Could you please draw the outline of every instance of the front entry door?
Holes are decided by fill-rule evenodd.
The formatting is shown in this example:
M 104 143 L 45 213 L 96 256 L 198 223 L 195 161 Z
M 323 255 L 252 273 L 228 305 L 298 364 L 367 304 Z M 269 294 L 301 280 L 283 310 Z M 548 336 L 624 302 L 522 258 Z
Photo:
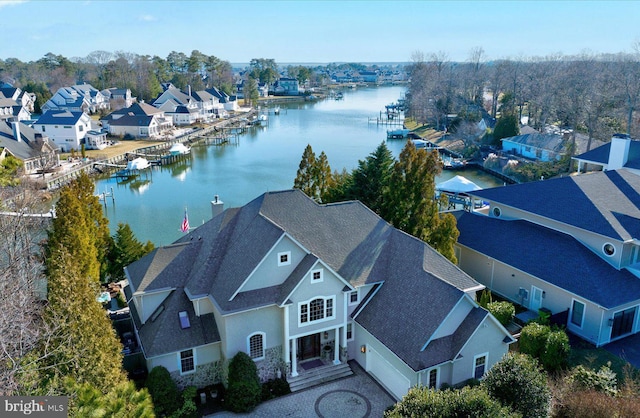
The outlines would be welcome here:
M 298 346 L 297 348 L 300 361 L 321 356 L 320 355 L 320 333 L 309 335 L 304 337 L 298 338 Z
M 611 335 L 611 339 L 627 334 L 631 333 L 633 330 L 633 324 L 636 313 L 636 307 L 635 307 L 619 312 L 615 313 Z

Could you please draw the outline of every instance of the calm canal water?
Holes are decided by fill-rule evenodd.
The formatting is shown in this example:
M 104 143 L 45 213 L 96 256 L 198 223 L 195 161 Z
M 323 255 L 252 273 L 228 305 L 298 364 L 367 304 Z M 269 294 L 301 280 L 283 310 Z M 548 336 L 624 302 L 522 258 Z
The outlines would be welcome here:
M 238 144 L 193 146 L 190 160 L 164 167 L 157 167 L 133 182 L 123 183 L 111 178 L 96 181 L 96 192 L 114 191 L 115 203 L 108 199 L 104 209 L 113 232 L 119 222 L 128 223 L 138 239 L 144 242 L 150 240 L 157 246 L 170 244 L 182 235 L 179 228 L 187 207 L 191 228 L 196 227 L 211 217 L 210 201 L 218 194 L 225 208 L 241 206 L 265 192 L 292 188 L 304 147 L 309 143 L 318 156 L 322 150 L 326 153 L 332 170 L 354 169 L 359 160 L 366 158 L 386 137 L 387 130 L 400 128 L 369 123 L 369 118 L 375 118 L 386 105 L 396 101 L 405 94 L 402 85 L 354 90 L 345 92 L 343 100 L 329 100 L 313 103 L 301 103 L 282 106 L 279 115 L 270 114 L 267 128 L 253 128 L 239 138 Z M 436 182 L 444 181 L 459 173 L 485 188 L 503 185 L 500 181 L 480 171 L 468 170 L 463 172 L 445 171 Z M 391 140 L 386 143 L 396 158 L 405 144 L 405 140 Z

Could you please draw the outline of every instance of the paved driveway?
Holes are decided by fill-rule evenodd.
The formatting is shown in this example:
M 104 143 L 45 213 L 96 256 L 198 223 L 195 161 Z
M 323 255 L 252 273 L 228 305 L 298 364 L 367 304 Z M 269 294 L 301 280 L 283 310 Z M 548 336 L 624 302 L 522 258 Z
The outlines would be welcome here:
M 229 412 L 221 412 L 208 416 L 208 418 L 239 417 L 247 417 L 268 418 L 279 417 L 312 418 L 318 417 L 325 418 L 360 418 L 367 417 L 376 418 L 381 417 L 386 409 L 395 403 L 394 399 L 355 362 L 351 360 L 349 364 L 354 372 L 353 376 L 348 377 L 284 396 L 262 403 L 252 412 L 245 414 L 236 414 Z

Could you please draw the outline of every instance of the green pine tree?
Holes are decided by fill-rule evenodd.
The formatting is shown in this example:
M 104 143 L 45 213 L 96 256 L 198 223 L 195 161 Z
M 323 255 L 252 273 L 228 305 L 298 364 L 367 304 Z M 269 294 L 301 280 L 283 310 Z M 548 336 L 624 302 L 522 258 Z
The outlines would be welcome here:
M 303 153 L 296 176 L 293 187 L 302 191 L 308 196 L 313 197 L 316 195 L 316 185 L 314 179 L 316 167 L 316 158 L 314 153 L 310 144 L 308 144 Z
M 140 258 L 154 249 L 154 245 L 149 241 L 144 245 L 136 239 L 133 232 L 128 224 L 124 223 L 119 223 L 115 234 L 113 238 L 113 244 L 109 256 L 109 268 L 110 280 L 114 281 L 118 281 L 125 278 L 124 271 L 124 267 L 132 263 Z
M 383 198 L 395 161 L 394 157 L 384 141 L 364 160 L 359 160 L 357 168 L 353 170 L 352 175 L 353 181 L 350 192 L 350 197 L 359 200 L 368 207 L 379 215 L 383 213 Z
M 435 177 L 442 171 L 437 152 L 428 152 L 423 149 L 417 150 L 412 142 L 408 141 L 394 166 L 384 198 L 382 217 L 396 227 L 428 243 L 444 256 L 455 263 L 454 245 L 459 234 L 454 217 L 450 214 L 440 214 L 438 210 L 438 204 L 435 198 Z

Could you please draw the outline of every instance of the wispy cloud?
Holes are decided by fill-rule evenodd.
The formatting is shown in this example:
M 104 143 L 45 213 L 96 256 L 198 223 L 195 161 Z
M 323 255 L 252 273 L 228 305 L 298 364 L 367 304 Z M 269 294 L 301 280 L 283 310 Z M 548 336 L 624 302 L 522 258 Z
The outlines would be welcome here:
M 11 6 L 16 5 L 22 3 L 24 3 L 28 0 L 0 0 L 0 8 L 2 8 L 6 6 Z
M 138 20 L 147 22 L 156 21 L 157 19 L 155 16 L 151 15 L 141 15 Z

